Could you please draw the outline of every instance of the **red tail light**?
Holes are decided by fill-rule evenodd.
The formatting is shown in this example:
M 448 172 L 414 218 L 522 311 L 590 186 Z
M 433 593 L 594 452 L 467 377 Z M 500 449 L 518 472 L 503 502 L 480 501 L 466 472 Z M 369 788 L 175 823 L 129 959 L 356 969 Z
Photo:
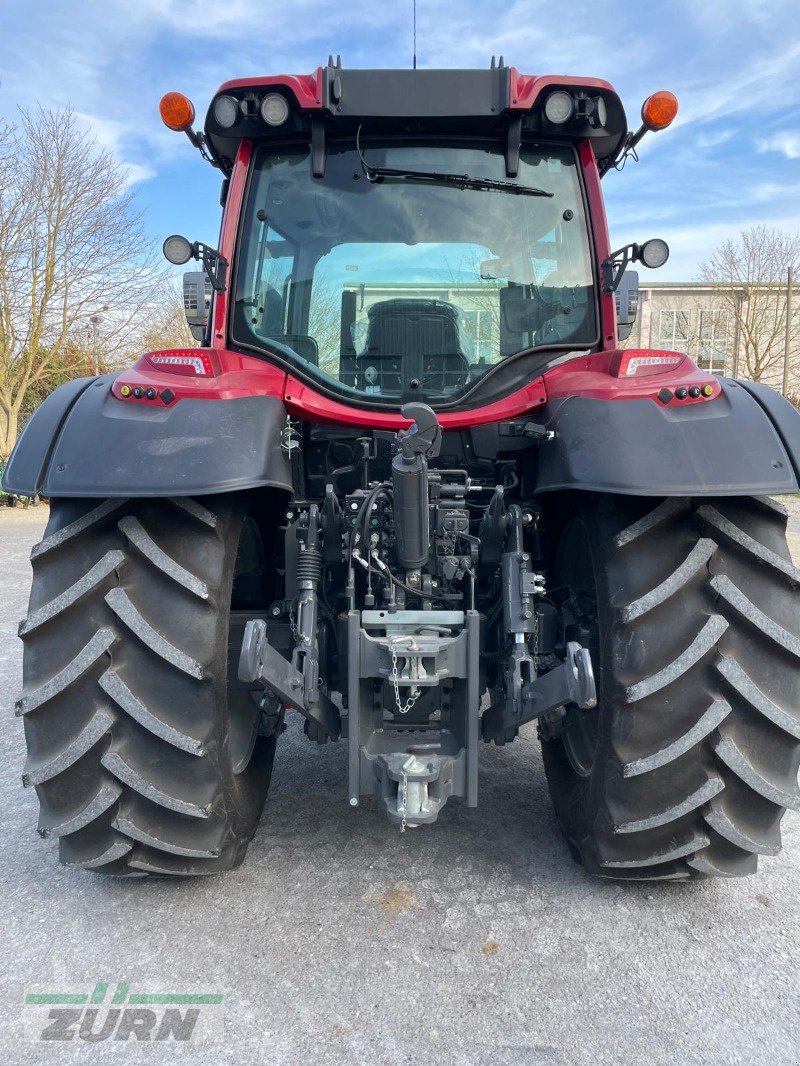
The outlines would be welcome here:
M 611 367 L 611 373 L 617 377 L 648 376 L 665 373 L 675 369 L 683 362 L 686 356 L 676 353 L 641 350 L 629 350 L 621 353 L 618 364 Z
M 192 377 L 213 377 L 219 373 L 219 369 L 209 352 L 198 349 L 191 349 L 148 354 L 145 358 L 154 368 L 163 372 Z

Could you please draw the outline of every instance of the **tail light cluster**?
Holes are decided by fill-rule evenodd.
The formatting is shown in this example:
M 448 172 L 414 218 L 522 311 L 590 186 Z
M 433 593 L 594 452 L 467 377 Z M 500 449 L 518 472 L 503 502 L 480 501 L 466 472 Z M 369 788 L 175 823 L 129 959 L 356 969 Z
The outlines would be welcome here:
M 151 353 L 145 356 L 146 361 L 154 368 L 160 371 L 190 377 L 213 377 L 220 372 L 208 350 L 190 349 L 185 351 L 174 351 L 167 353 Z
M 200 349 L 175 350 L 149 353 L 143 357 L 130 374 L 117 384 L 115 391 L 120 398 L 130 400 L 160 401 L 165 405 L 170 405 L 176 398 L 176 393 L 168 386 L 163 386 L 159 382 L 147 377 L 147 371 L 155 370 L 162 374 L 194 379 L 206 379 L 218 376 L 221 371 L 216 355 L 210 350 Z M 142 373 L 143 379 L 136 380 L 136 370 Z
M 616 377 L 640 377 L 661 374 L 676 369 L 687 357 L 679 353 L 659 352 L 643 352 L 639 350 L 622 351 L 618 364 L 610 370 Z
M 686 379 L 686 384 L 666 384 L 654 395 L 664 405 L 670 404 L 673 400 L 682 401 L 687 400 L 710 399 L 719 391 L 705 373 L 701 375 L 701 380 L 697 380 L 697 368 L 687 356 L 680 353 L 643 350 L 621 351 L 612 362 L 609 371 L 612 376 L 623 379 L 639 379 L 672 374 L 680 369 L 680 378 Z M 658 388 L 658 383 L 654 383 L 654 388 Z

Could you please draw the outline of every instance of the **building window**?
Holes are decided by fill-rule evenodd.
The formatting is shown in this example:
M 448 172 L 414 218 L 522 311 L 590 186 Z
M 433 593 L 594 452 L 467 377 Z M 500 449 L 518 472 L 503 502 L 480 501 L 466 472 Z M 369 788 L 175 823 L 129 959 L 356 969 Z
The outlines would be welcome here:
M 698 364 L 702 369 L 718 374 L 723 374 L 725 370 L 729 339 L 729 312 L 725 310 L 713 310 L 705 309 L 700 311 L 700 328 L 698 358 Z
M 689 331 L 689 312 L 685 310 L 661 310 L 659 324 L 658 347 L 679 352 L 688 353 Z
M 460 309 L 460 320 L 464 336 L 462 340 L 466 339 L 468 343 L 467 356 L 487 362 L 493 362 L 497 361 L 498 332 L 496 323 L 498 316 L 493 310 L 487 309 Z M 467 291 L 467 298 L 471 295 Z

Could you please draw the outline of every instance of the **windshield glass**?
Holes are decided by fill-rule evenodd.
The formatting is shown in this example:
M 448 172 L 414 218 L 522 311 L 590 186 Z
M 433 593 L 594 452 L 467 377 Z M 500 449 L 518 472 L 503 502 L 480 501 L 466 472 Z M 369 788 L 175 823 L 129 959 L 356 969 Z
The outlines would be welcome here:
M 531 348 L 561 346 L 587 347 L 596 341 L 597 327 L 588 234 L 574 153 L 570 148 L 552 146 L 523 149 L 517 183 L 553 196 L 522 196 L 503 188 L 478 189 L 393 176 L 368 179 L 355 148 L 329 145 L 325 177 L 313 179 L 307 149 L 277 154 L 262 147 L 255 157 L 236 280 L 233 339 L 244 346 L 276 354 L 334 389 L 380 402 L 455 400 L 502 360 Z M 504 154 L 495 148 L 475 146 L 378 146 L 369 142 L 362 147 L 368 166 L 506 181 Z

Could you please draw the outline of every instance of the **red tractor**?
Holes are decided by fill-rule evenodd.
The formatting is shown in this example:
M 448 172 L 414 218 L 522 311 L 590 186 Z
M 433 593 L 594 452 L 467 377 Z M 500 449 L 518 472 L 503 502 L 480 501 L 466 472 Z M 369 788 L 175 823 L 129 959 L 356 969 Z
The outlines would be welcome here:
M 172 236 L 164 245 L 171 263 L 202 262 L 186 279 L 187 307 L 201 347 L 148 353 L 126 372 L 70 382 L 53 392 L 30 421 L 4 473 L 5 491 L 51 499 L 50 525 L 34 550 L 30 614 L 22 624 L 25 688 L 18 704 L 29 748 L 24 780 L 39 793 L 41 835 L 59 838 L 61 862 L 106 873 L 201 874 L 239 864 L 259 821 L 285 716 L 299 711 L 310 742 L 346 744 L 348 805 L 378 804 L 401 830 L 433 823 L 450 799 L 477 806 L 481 743 L 510 744 L 525 723 L 537 722 L 552 801 L 573 854 L 590 872 L 609 878 L 678 880 L 753 873 L 758 855 L 778 852 L 784 808 L 798 805 L 796 775 L 800 753 L 800 576 L 787 551 L 784 510 L 770 497 L 800 488 L 800 416 L 766 386 L 711 376 L 681 352 L 619 349 L 636 313 L 636 263 L 658 267 L 669 252 L 657 239 L 611 251 L 600 181 L 630 155 L 645 131 L 669 126 L 678 106 L 669 92 L 650 96 L 633 132 L 614 88 L 599 79 L 524 76 L 501 62 L 483 70 L 348 70 L 332 60 L 313 74 L 229 81 L 214 96 L 201 134 L 188 99 L 168 93 L 160 111 L 223 174 L 220 249 Z

